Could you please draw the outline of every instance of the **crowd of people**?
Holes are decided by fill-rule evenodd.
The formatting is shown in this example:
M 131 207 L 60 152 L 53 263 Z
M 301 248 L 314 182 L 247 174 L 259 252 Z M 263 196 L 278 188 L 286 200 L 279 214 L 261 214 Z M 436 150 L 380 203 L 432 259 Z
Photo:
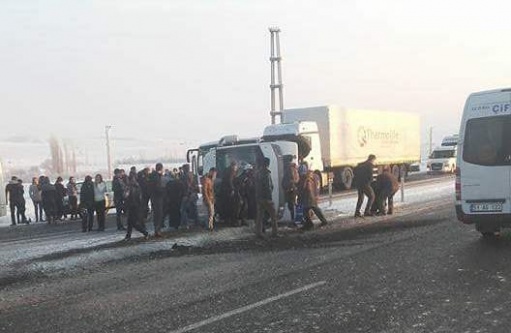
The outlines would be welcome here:
M 216 169 L 212 168 L 198 181 L 186 163 L 180 169 L 164 170 L 162 163 L 157 163 L 154 169 L 145 168 L 139 171 L 133 166 L 128 173 L 123 169 L 115 169 L 112 181 L 112 188 L 117 230 L 126 230 L 125 240 L 131 239 L 133 228 L 149 238 L 146 223 L 151 211 L 155 237 L 161 237 L 166 221 L 169 228 L 186 229 L 192 226 L 213 230 L 219 218 L 227 225 L 242 225 L 248 220 L 255 220 L 255 234 L 261 236 L 269 225 L 273 236 L 277 235 L 277 215 L 272 196 L 274 187 L 268 158 L 259 160 L 255 169 L 250 165 L 245 165 L 241 171 L 236 160 L 221 174 L 218 183 Z M 92 232 L 96 220 L 98 231 L 104 231 L 107 208 L 107 185 L 100 173 L 93 178 L 87 175 L 79 190 L 75 177 L 70 177 L 65 186 L 61 176 L 52 184 L 47 176 L 34 177 L 29 188 L 29 196 L 34 206 L 35 222 L 46 222 L 50 224 L 66 219 L 69 215 L 71 220 L 82 219 L 82 232 Z M 283 190 L 293 226 L 301 224 L 301 230 L 306 231 L 314 227 L 312 218 L 315 214 L 323 226 L 328 223 L 318 203 L 321 188 L 319 176 L 307 168 L 307 162 L 298 164 L 289 159 L 280 185 Z M 368 159 L 354 168 L 354 184 L 359 194 L 354 217 L 393 214 L 393 197 L 400 185 L 387 166 L 373 182 L 373 171 L 376 157 L 370 154 Z M 5 190 L 10 209 L 12 225 L 32 222 L 26 216 L 23 181 L 13 176 Z M 201 187 L 203 204 L 207 211 L 206 220 L 199 219 L 197 204 Z M 365 195 L 368 199 L 363 216 L 360 211 Z

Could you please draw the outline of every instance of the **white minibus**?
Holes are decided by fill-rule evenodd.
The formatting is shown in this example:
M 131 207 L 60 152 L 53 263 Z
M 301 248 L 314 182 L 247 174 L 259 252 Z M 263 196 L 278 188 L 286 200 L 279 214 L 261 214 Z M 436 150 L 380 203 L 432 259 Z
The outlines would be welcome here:
M 462 117 L 459 136 L 455 187 L 456 191 L 456 208 L 457 218 L 464 223 L 475 224 L 477 230 L 485 236 L 490 236 L 500 231 L 501 227 L 511 226 L 511 88 L 472 93 L 467 99 Z

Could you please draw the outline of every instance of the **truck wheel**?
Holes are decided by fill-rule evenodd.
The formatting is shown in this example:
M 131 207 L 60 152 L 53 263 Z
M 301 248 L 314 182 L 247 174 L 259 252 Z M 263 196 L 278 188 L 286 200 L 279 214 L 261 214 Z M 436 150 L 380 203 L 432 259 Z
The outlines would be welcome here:
M 352 185 L 353 179 L 353 175 L 354 177 L 353 170 L 349 167 L 345 167 L 341 172 L 341 181 L 344 188 L 345 189 L 350 189 Z

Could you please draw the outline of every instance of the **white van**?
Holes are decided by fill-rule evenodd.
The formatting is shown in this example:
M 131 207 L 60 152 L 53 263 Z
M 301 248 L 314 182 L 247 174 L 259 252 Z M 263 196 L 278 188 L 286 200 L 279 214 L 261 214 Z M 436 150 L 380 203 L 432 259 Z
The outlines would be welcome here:
M 457 146 L 441 146 L 434 149 L 428 159 L 427 164 L 427 173 L 454 173 L 456 168 L 456 164 Z
M 464 223 L 475 223 L 477 230 L 487 237 L 501 230 L 501 226 L 511 226 L 511 89 L 500 89 L 470 94 L 466 102 L 461 122 L 459 138 L 456 177 L 456 208 L 457 218 Z

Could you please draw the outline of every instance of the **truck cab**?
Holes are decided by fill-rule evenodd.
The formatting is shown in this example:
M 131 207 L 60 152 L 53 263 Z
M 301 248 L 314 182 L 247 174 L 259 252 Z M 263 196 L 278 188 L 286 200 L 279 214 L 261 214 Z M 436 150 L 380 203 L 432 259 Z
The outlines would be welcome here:
M 427 171 L 429 174 L 434 173 L 454 173 L 456 169 L 457 146 L 441 146 L 434 149 L 429 158 L 427 162 Z
M 322 158 L 321 145 L 317 123 L 312 121 L 296 121 L 298 122 L 276 124 L 265 127 L 263 134 L 262 141 L 266 142 L 287 141 L 296 143 L 298 151 L 298 159 L 307 163 L 309 169 L 315 172 L 319 176 L 323 175 L 324 166 Z M 325 179 L 321 179 L 321 184 L 326 184 L 327 180 Z

